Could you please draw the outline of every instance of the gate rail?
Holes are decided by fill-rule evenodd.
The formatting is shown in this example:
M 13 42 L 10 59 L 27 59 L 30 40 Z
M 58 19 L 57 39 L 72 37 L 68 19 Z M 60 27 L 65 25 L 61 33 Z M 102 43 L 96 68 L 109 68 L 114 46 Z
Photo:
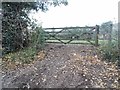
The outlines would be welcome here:
M 57 38 L 56 36 L 64 31 L 63 31 L 68 30 L 69 34 L 73 34 L 72 37 L 74 36 L 75 37 L 76 36 L 76 37 L 79 37 L 83 35 L 88 35 L 88 34 L 91 35 L 90 32 L 92 32 L 94 30 L 95 33 L 95 43 L 91 42 L 89 39 L 86 40 L 93 45 L 98 46 L 99 44 L 98 43 L 99 26 L 97 25 L 96 26 L 86 26 L 86 27 L 59 27 L 59 28 L 43 28 L 44 31 L 45 31 L 45 34 L 49 35 L 49 37 L 48 36 L 46 40 L 50 40 L 51 37 L 54 38 L 56 40 L 60 41 L 61 43 L 67 44 L 74 40 L 73 38 L 70 38 L 68 42 L 64 42 L 64 41 L 62 41 L 62 39 Z M 89 32 L 85 32 L 80 35 L 74 34 L 71 31 L 69 31 L 69 29 L 90 29 Z M 61 31 L 55 31 L 56 29 Z M 50 31 L 46 31 L 46 30 L 50 30 Z M 60 29 L 61 29 L 61 30 Z

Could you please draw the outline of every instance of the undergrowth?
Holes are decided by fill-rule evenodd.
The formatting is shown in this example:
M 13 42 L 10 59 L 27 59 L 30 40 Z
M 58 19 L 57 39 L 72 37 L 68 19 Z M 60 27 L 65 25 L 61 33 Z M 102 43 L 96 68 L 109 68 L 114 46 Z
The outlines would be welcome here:
M 101 45 L 98 50 L 99 50 L 100 54 L 100 56 L 102 59 L 103 60 L 108 61 L 106 62 L 118 63 L 120 55 L 119 56 L 119 52 L 118 48 L 117 43 L 113 42 L 112 43 L 108 45 L 108 44 Z
M 44 36 L 43 36 L 44 34 L 41 28 L 36 28 L 35 33 L 34 31 L 34 36 L 32 32 L 31 38 L 31 42 L 30 46 L 22 49 L 18 51 L 6 54 L 2 57 L 2 60 L 3 64 L 2 62 L 3 68 L 10 69 L 12 68 L 13 69 L 19 66 L 24 66 L 24 65 L 32 63 L 36 58 L 39 52 L 39 55 L 42 50 L 43 50 L 44 46 Z M 44 53 L 43 51 L 42 53 Z M 41 58 L 43 58 L 42 56 Z

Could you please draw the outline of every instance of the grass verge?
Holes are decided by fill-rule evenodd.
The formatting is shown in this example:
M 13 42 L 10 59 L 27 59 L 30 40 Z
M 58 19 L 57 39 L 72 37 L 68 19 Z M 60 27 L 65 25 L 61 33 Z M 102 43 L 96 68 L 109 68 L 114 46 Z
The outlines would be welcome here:
M 46 55 L 45 54 L 43 51 L 37 52 L 35 47 L 28 47 L 24 49 L 17 52 L 6 54 L 2 59 L 2 69 L 5 70 L 14 69 L 18 68 L 23 67 L 32 63 L 36 60 L 39 59 L 44 59 L 42 58 Z

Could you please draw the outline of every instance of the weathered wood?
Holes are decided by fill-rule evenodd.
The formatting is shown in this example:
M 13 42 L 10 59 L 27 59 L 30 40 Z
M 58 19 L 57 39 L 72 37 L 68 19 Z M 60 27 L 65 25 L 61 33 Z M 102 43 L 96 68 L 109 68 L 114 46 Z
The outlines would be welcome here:
M 66 44 L 66 42 L 64 42 L 60 39 L 55 37 L 54 38 L 62 43 Z
M 84 32 L 81 34 L 79 35 L 79 37 L 82 37 L 83 35 L 92 34 L 97 30 L 98 32 L 96 32 L 96 35 L 99 34 L 99 27 L 96 25 L 96 26 L 89 26 L 90 27 L 86 26 L 86 27 L 59 27 L 59 28 L 43 28 L 45 33 L 50 36 L 46 40 L 50 39 L 51 40 L 51 37 L 54 38 L 56 40 L 60 41 L 61 43 L 67 44 L 75 40 L 74 38 L 69 38 L 65 40 L 69 40 L 68 42 L 64 42 L 63 39 L 65 39 L 65 38 L 62 38 L 61 39 L 56 37 L 59 37 L 58 34 L 62 33 L 62 31 L 67 30 L 67 28 L 69 33 L 71 33 L 72 36 L 74 37 L 77 37 L 78 36 L 77 33 L 75 34 L 70 31 L 69 31 L 69 29 L 83 29 L 84 30 L 84 29 L 89 29 L 89 31 Z M 95 43 L 91 42 L 90 40 L 87 40 L 85 39 L 86 41 L 88 41 L 90 44 L 98 46 L 98 36 L 96 36 L 96 40 Z M 58 31 L 57 30 L 55 31 L 55 29 L 63 29 Z M 45 31 L 45 30 L 51 30 L 51 31 Z M 94 30 L 96 30 L 94 31 Z M 52 34 L 54 34 L 52 35 Z M 53 36 L 54 35 L 54 36 Z M 47 37 L 47 36 L 46 36 Z M 83 39 L 82 40 L 83 40 Z
M 118 61 L 118 67 L 120 67 L 120 0 L 118 3 L 118 50 L 119 54 Z M 120 86 L 120 85 L 119 84 L 119 86 Z
M 95 46 L 98 46 L 98 44 L 99 46 L 98 41 L 99 30 L 99 26 L 97 24 L 95 30 L 96 31 L 95 42 Z
M 118 27 L 118 50 L 119 54 L 118 61 L 118 65 L 120 68 L 120 22 L 119 20 Z
M 85 29 L 83 28 L 88 29 L 94 29 L 96 27 L 92 26 L 88 26 L 90 27 L 87 26 L 85 27 L 65 27 L 53 28 L 43 28 L 44 30 L 53 29 L 78 29 L 76 28 Z

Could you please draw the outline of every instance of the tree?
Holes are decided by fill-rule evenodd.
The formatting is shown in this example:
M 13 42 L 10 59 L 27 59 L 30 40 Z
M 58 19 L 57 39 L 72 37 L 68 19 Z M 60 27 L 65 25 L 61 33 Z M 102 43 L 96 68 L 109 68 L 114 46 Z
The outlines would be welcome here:
M 108 21 L 108 22 L 103 23 L 100 28 L 100 34 L 104 36 L 102 37 L 105 39 L 110 39 L 110 36 L 112 32 L 112 28 L 111 30 L 112 26 L 112 21 Z
M 48 6 L 51 5 L 57 6 L 58 5 L 62 4 L 67 5 L 67 1 L 63 0 L 51 0 L 51 2 L 48 1 L 50 0 L 39 0 L 36 2 L 2 2 L 2 12 L 3 16 L 2 21 L 2 37 L 3 35 L 2 39 L 3 53 L 8 53 L 12 51 L 15 51 L 28 46 L 29 44 L 29 33 L 27 27 L 31 25 L 31 21 L 29 17 L 28 18 L 28 14 L 29 14 L 31 10 L 33 10 L 37 11 L 41 9 L 41 10 L 45 12 L 46 11 L 48 10 Z

